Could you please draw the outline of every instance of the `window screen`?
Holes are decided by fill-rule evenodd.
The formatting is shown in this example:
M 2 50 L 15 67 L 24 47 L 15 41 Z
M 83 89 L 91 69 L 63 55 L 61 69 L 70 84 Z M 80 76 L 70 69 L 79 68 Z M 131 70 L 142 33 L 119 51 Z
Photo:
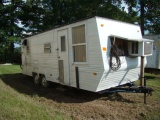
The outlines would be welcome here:
M 85 32 L 85 25 L 80 25 L 82 26 L 79 26 L 72 28 L 72 40 L 73 48 L 74 58 L 74 62 L 86 62 L 86 47 Z
M 72 43 L 75 44 L 81 43 L 85 43 L 85 25 L 80 25 L 82 26 L 74 27 L 72 30 L 72 39 L 73 39 Z
M 86 62 L 86 46 L 84 45 L 78 45 L 80 46 L 75 46 L 73 47 L 74 53 L 74 62 Z

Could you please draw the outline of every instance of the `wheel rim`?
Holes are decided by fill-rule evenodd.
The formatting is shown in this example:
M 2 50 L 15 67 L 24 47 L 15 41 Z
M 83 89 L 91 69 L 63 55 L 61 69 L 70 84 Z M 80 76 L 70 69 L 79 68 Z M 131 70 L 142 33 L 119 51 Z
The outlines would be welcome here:
M 34 79 L 35 79 L 35 83 L 38 84 L 39 84 L 39 80 L 37 74 Z

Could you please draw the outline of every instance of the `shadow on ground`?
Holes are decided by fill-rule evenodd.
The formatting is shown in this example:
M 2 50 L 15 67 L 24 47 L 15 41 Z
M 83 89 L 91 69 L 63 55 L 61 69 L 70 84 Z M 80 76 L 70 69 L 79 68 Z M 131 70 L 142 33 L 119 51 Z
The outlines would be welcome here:
M 79 90 L 78 89 L 64 86 L 54 83 L 53 82 L 50 88 L 44 88 L 41 86 L 35 85 L 33 81 L 32 77 L 27 76 L 23 75 L 20 73 L 17 74 L 6 74 L 2 76 L 1 74 L 0 78 L 4 81 L 3 82 L 16 90 L 21 93 L 32 96 L 37 95 L 41 97 L 44 97 L 48 99 L 51 99 L 59 103 L 63 102 L 64 103 L 81 103 L 95 100 L 96 99 L 106 100 L 124 102 L 131 103 L 135 102 L 122 97 L 120 94 L 116 93 L 108 93 L 102 94 L 90 92 L 89 91 Z M 61 88 L 66 89 L 63 91 L 59 90 L 59 88 Z

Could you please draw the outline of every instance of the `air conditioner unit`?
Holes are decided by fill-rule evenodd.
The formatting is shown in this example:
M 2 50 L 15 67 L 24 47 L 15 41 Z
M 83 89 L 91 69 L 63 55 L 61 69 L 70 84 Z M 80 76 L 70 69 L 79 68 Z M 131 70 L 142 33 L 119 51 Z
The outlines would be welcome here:
M 129 57 L 130 56 L 148 56 L 152 55 L 153 45 L 153 41 L 130 41 L 128 44 Z

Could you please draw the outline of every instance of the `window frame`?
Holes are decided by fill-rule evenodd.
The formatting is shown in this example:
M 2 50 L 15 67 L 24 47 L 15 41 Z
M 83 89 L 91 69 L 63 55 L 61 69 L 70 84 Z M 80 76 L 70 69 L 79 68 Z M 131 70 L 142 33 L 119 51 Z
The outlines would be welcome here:
M 139 46 L 138 42 L 132 42 L 131 45 L 131 54 L 135 54 L 138 55 L 139 53 Z
M 77 27 L 82 26 L 84 25 L 85 35 L 85 43 L 79 43 L 73 44 L 73 37 L 71 37 L 72 39 L 72 43 L 71 41 L 72 47 L 72 64 L 87 64 L 88 62 L 87 63 L 88 58 L 87 53 L 87 39 L 86 35 L 87 37 L 86 24 L 85 23 L 81 24 L 83 23 L 80 24 L 71 26 L 71 36 L 73 36 L 73 31 L 72 33 L 73 28 Z M 81 45 L 85 45 L 86 49 L 85 51 L 86 53 L 86 57 L 85 55 L 86 59 L 85 57 L 86 60 L 83 62 L 75 62 L 74 59 L 75 59 L 74 52 L 74 47 L 76 46 L 80 46 Z
M 110 43 L 112 48 L 112 42 L 114 42 L 114 46 L 115 45 L 117 49 L 117 53 L 119 53 L 117 55 L 120 57 L 129 56 L 129 48 L 128 50 L 129 45 L 128 47 L 129 42 L 126 40 L 122 38 L 112 37 L 110 37 Z M 120 52 L 122 54 L 119 54 Z M 126 47 L 125 48 L 125 46 L 126 46 Z
M 51 48 L 51 43 L 44 43 L 43 45 L 44 49 L 44 53 L 51 53 Z M 45 47 L 45 45 L 46 45 L 49 44 L 50 46 L 50 47 Z M 50 51 L 50 52 L 45 51 L 45 49 L 49 49 Z

